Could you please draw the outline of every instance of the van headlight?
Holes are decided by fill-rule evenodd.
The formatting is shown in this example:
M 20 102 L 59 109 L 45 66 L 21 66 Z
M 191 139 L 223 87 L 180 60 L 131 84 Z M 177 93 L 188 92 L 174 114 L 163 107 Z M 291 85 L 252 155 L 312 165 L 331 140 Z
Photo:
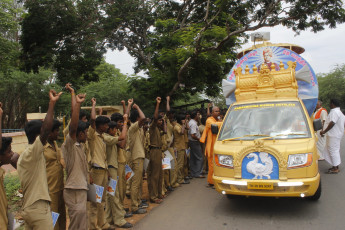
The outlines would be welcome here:
M 293 168 L 306 167 L 311 165 L 313 160 L 312 155 L 312 153 L 305 153 L 303 154 L 293 154 L 289 155 L 288 162 L 288 168 Z
M 233 168 L 233 156 L 231 155 L 225 155 L 215 154 L 215 162 L 217 166 L 232 168 Z

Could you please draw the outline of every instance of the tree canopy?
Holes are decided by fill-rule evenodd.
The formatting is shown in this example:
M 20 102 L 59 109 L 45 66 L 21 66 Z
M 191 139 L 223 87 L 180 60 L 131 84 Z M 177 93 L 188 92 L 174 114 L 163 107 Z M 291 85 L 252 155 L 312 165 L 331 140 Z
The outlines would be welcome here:
M 340 101 L 341 105 L 339 106 L 343 109 L 345 109 L 345 64 L 344 64 L 336 66 L 330 73 L 323 74 L 319 74 L 317 78 L 318 79 L 319 89 L 319 99 L 323 101 L 323 107 L 327 108 L 329 112 L 330 106 L 330 99 L 334 98 Z
M 172 95 L 174 99 L 183 98 L 186 94 L 204 93 L 209 96 L 215 96 L 219 93 L 221 79 L 228 73 L 236 58 L 236 51 L 247 38 L 246 32 L 253 31 L 263 27 L 282 25 L 298 33 L 303 30 L 309 29 L 315 32 L 320 31 L 327 27 L 335 28 L 337 24 L 345 22 L 345 11 L 341 0 L 284 0 L 235 0 L 185 0 L 181 1 L 165 0 L 97 0 L 84 1 L 64 0 L 29 0 L 24 2 L 27 12 L 22 22 L 23 32 L 21 40 L 23 47 L 23 58 L 26 70 L 38 71 L 40 66 L 52 66 L 56 69 L 58 79 L 62 82 L 70 81 L 79 87 L 86 81 L 96 80 L 98 76 L 92 71 L 100 62 L 106 48 L 122 50 L 126 48 L 131 55 L 136 58 L 135 72 L 144 71 L 148 77 L 131 81 L 130 87 L 139 94 L 151 99 L 157 96 Z

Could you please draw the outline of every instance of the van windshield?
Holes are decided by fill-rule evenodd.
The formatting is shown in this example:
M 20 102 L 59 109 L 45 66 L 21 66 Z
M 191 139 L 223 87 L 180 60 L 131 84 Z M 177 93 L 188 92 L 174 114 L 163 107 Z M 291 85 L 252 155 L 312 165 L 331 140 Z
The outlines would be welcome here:
M 270 139 L 270 137 L 277 139 L 284 139 L 307 138 L 311 137 L 310 132 L 304 112 L 300 103 L 295 101 L 289 102 L 252 103 L 254 104 L 235 105 L 231 108 L 223 123 L 218 140 L 225 140 L 229 139 L 240 140 L 251 140 L 264 137 Z

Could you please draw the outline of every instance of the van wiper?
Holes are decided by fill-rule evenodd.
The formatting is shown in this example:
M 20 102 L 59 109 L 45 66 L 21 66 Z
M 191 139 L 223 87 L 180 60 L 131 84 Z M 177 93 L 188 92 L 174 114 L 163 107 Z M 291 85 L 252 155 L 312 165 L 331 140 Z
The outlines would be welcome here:
M 260 134 L 253 134 L 251 135 L 246 135 L 239 137 L 230 138 L 222 140 L 221 140 L 223 144 L 225 141 L 229 141 L 238 139 L 246 137 L 271 137 L 270 135 Z
M 285 133 L 281 134 L 278 134 L 273 136 L 269 136 L 261 138 L 258 139 L 264 139 L 273 138 L 281 136 L 297 135 L 302 135 L 303 136 L 307 135 L 307 133 Z

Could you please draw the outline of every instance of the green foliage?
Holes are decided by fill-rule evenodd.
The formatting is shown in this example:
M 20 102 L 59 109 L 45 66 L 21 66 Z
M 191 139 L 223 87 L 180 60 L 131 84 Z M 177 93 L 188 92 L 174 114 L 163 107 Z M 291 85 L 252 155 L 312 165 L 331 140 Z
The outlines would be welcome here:
M 0 72 L 6 72 L 14 66 L 18 65 L 17 60 L 19 56 L 19 47 L 16 41 L 18 32 L 19 24 L 19 19 L 18 15 L 21 13 L 21 9 L 16 6 L 12 0 L 2 0 L 0 3 Z
M 318 75 L 317 80 L 318 78 L 319 92 L 319 99 L 323 101 L 323 107 L 327 108 L 329 112 L 330 106 L 329 108 L 330 99 L 334 98 L 339 100 L 341 104 L 340 108 L 344 109 L 345 107 L 345 64 L 343 64 L 335 67 L 330 73 Z
M 28 72 L 32 71 L 38 72 L 40 67 L 53 67 L 57 72 L 57 78 L 62 85 L 70 81 L 77 88 L 89 81 L 94 81 L 99 78 L 93 71 L 95 66 L 99 65 L 105 52 L 102 33 L 102 27 L 100 24 L 100 11 L 96 0 L 84 1 L 58 0 L 47 1 L 45 0 L 26 0 L 25 5 L 27 12 L 24 16 L 22 23 L 22 29 L 21 44 L 23 48 L 22 53 L 22 59 L 24 63 L 24 69 Z
M 7 73 L 0 73 L 0 100 L 3 104 L 4 115 L 3 118 L 3 128 L 23 128 L 25 123 L 26 117 L 26 113 L 31 112 L 38 112 L 39 110 L 38 106 L 42 106 L 42 111 L 46 111 L 44 105 L 48 105 L 49 98 L 48 96 L 47 81 L 53 77 L 53 72 L 46 70 L 42 70 L 39 74 L 27 73 L 22 72 L 14 70 Z
M 95 72 L 100 78 L 98 82 L 91 82 L 80 89 L 79 92 L 86 93 L 86 101 L 83 106 L 87 105 L 91 106 L 91 98 L 95 97 L 97 101 L 97 105 L 120 105 L 121 100 L 127 100 L 128 98 L 127 92 L 128 84 L 128 79 L 126 75 L 120 73 L 119 69 L 115 68 L 115 66 L 104 62 L 96 68 Z
M 20 188 L 20 181 L 18 175 L 11 174 L 7 174 L 4 178 L 4 185 L 6 193 L 7 201 L 8 199 L 9 206 L 12 210 L 10 211 L 15 211 L 19 210 L 20 206 L 16 205 L 15 205 L 19 200 L 20 202 L 21 198 L 15 195 Z

